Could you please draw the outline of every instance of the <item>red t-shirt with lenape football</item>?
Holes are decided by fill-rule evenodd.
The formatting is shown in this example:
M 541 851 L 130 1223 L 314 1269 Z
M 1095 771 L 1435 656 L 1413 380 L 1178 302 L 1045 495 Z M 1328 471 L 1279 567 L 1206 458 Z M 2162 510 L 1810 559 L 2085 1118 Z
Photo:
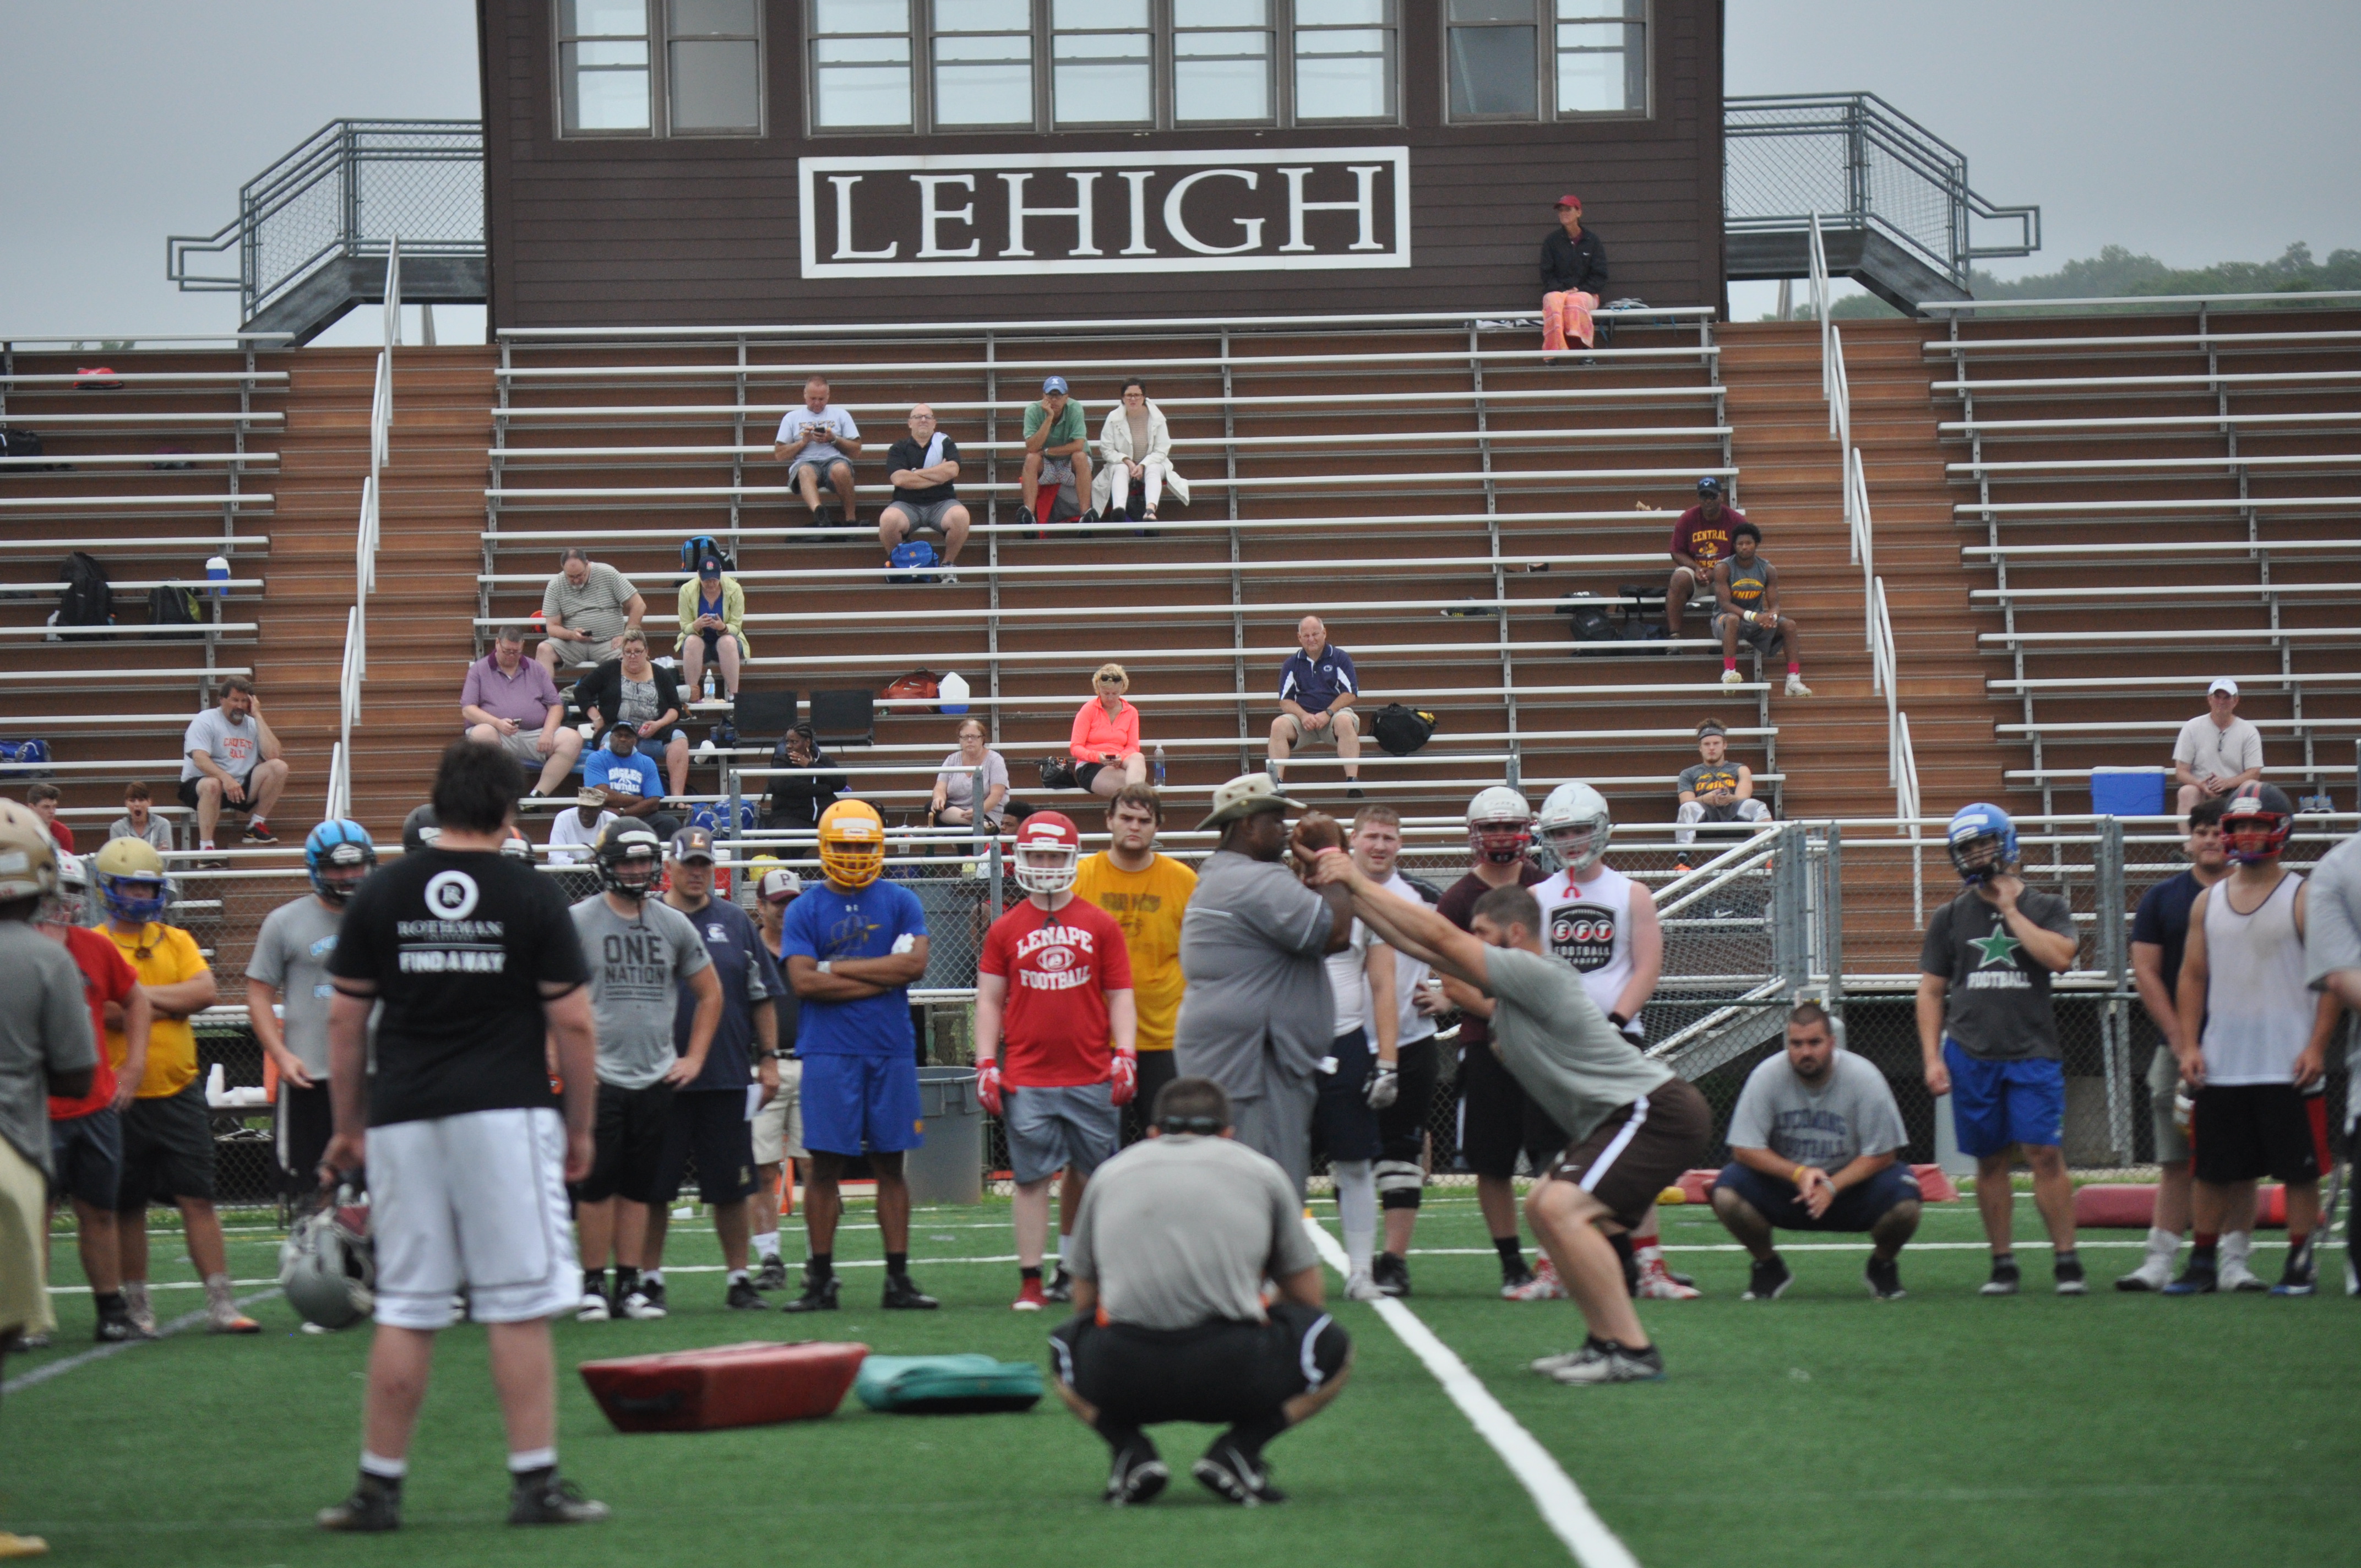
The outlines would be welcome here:
M 65 945 L 82 973 L 98 1058 L 90 1094 L 71 1100 L 49 1096 L 49 1116 L 52 1122 L 77 1119 L 106 1108 L 115 1094 L 117 1079 L 106 1047 L 105 1005 L 110 1002 L 124 1003 L 138 983 L 137 973 L 112 940 L 95 930 L 70 927 L 65 930 Z
M 979 971 L 1006 980 L 1000 1057 L 1004 1082 L 1015 1088 L 1068 1087 L 1104 1083 L 1112 1075 L 1112 1042 L 1105 991 L 1133 989 L 1130 958 L 1121 928 L 1110 915 L 1075 896 L 1054 911 L 1045 911 L 1028 898 L 994 922 L 985 938 Z

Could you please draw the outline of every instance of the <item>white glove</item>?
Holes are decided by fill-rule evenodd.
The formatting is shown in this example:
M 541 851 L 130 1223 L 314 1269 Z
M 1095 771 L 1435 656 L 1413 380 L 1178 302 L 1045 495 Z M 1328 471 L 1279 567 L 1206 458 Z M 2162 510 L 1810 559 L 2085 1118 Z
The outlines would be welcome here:
M 1372 1110 L 1383 1110 L 1393 1105 L 1399 1097 L 1400 1077 L 1397 1068 L 1380 1065 L 1374 1069 L 1366 1090 L 1367 1103 Z

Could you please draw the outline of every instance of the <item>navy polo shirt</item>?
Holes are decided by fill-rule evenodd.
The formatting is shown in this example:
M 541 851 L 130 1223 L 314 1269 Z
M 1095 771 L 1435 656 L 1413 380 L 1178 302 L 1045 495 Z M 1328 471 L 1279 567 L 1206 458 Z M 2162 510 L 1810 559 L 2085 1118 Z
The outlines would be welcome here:
M 1356 674 L 1350 655 L 1333 643 L 1325 643 L 1316 661 L 1299 650 L 1289 657 L 1282 668 L 1279 691 L 1281 700 L 1291 698 L 1310 713 L 1325 710 L 1340 693 L 1358 693 Z

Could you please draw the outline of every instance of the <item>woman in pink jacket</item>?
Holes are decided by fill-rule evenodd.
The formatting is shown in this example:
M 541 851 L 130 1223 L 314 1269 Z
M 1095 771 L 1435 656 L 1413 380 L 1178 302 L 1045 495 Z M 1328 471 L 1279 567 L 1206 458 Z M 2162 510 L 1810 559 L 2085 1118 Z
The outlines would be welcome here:
M 1078 710 L 1071 735 L 1070 752 L 1077 783 L 1100 796 L 1112 798 L 1124 784 L 1146 782 L 1147 763 L 1140 748 L 1140 719 L 1137 708 L 1125 698 L 1129 678 L 1120 664 L 1109 663 L 1099 667 L 1094 678 L 1095 696 Z

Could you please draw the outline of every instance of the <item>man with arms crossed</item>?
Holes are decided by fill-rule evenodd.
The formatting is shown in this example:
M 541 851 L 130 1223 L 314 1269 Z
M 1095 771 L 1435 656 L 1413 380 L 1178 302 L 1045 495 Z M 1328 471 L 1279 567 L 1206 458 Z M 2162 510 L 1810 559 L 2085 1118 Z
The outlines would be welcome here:
M 1109 802 L 1105 812 L 1111 842 L 1107 850 L 1082 860 L 1073 886 L 1076 895 L 1112 915 L 1124 934 L 1133 981 L 1139 1087 L 1126 1121 L 1128 1141 L 1140 1136 L 1156 1095 L 1175 1076 L 1173 1035 L 1185 985 L 1179 956 L 1182 916 L 1198 881 L 1195 872 L 1184 863 L 1156 851 L 1154 847 L 1164 807 L 1152 786 L 1126 784 Z
M 1117 1148 L 1121 1108 L 1137 1091 L 1136 1016 L 1127 949 L 1114 918 L 1071 892 L 1079 854 L 1079 830 L 1064 814 L 1046 810 L 1030 815 L 1017 829 L 1013 872 L 1027 898 L 994 922 L 985 937 L 979 967 L 974 1027 L 979 1096 L 987 1113 L 1004 1118 L 1016 1187 L 1013 1217 L 1021 1285 L 1016 1310 L 1040 1310 L 1047 1301 L 1042 1280 L 1049 1184 L 1061 1168 L 1065 1173 L 1060 1205 L 1061 1234 L 1071 1234 L 1089 1178 Z M 1059 1299 L 1071 1299 L 1071 1281 L 1061 1238 Z
M 2055 1289 L 2060 1295 L 2085 1295 L 2088 1284 L 2075 1245 L 2071 1186 L 2062 1152 L 2065 1092 L 2050 977 L 2073 966 L 2078 944 L 2068 904 L 2058 895 L 2027 888 L 2017 872 L 2017 840 L 2012 820 L 1997 806 L 1978 803 L 1960 808 L 1948 825 L 1949 853 L 1966 888 L 1930 918 L 1922 948 L 1916 1012 L 1926 1083 L 1937 1098 L 1950 1094 L 1959 1150 L 1977 1160 L 1977 1201 L 1992 1253 L 1992 1275 L 1979 1292 L 1990 1296 L 2015 1295 L 2021 1284 L 2013 1242 L 2012 1157 L 2019 1150 L 2033 1171 L 2035 1201 L 2053 1244 Z
M 937 534 L 944 540 L 940 582 L 957 583 L 952 571 L 972 523 L 969 510 L 957 498 L 955 482 L 961 469 L 957 444 L 939 430 L 934 411 L 926 403 L 914 406 L 907 418 L 909 435 L 893 444 L 888 452 L 888 479 L 895 497 L 880 512 L 879 541 L 888 553 L 923 532 Z
M 591 1161 L 596 1049 L 581 944 L 556 886 L 500 850 L 524 778 L 506 753 L 461 739 L 444 751 L 431 795 L 442 833 L 435 847 L 405 857 L 355 893 L 328 968 L 335 988 L 329 1021 L 335 1131 L 323 1161 L 323 1179 L 368 1168 L 376 1258 L 376 1334 L 370 1356 L 359 1479 L 351 1497 L 317 1516 L 324 1530 L 376 1532 L 398 1528 L 409 1444 L 426 1390 L 436 1333 L 452 1322 L 454 1293 L 466 1287 L 470 1318 L 486 1325 L 492 1380 L 506 1425 L 511 1524 L 595 1522 L 609 1512 L 556 1475 L 556 1376 L 548 1320 L 572 1304 L 579 1280 L 563 1182 L 588 1174 Z M 368 1023 L 380 1003 L 372 1073 Z M 551 1085 L 551 1051 L 564 1091 L 562 1113 Z
M 1284 1501 L 1261 1455 L 1270 1440 L 1322 1410 L 1341 1392 L 1352 1365 L 1349 1336 L 1323 1310 L 1323 1280 L 1290 1175 L 1237 1140 L 1226 1096 L 1211 1080 L 1184 1076 L 1159 1092 L 1148 1137 L 1105 1164 L 1087 1192 L 1072 1241 L 1076 1313 L 1050 1334 L 1054 1386 L 1070 1410 L 1107 1442 L 1114 1458 L 1104 1497 L 1116 1506 L 1147 1503 L 1162 1491 L 1170 1475 L 1142 1427 L 1177 1420 L 1227 1426 L 1191 1469 L 1198 1481 L 1226 1501 L 1246 1507 Z
M 1384 893 L 1342 852 L 1326 852 L 1300 826 L 1296 851 L 1321 884 L 1349 889 L 1354 911 L 1388 942 L 1495 999 L 1489 1046 L 1538 1103 L 1569 1133 L 1571 1141 L 1526 1197 L 1525 1213 L 1587 1323 L 1588 1336 L 1580 1351 L 1537 1359 L 1533 1368 L 1565 1384 L 1585 1385 L 1662 1378 L 1664 1361 L 1637 1316 L 1611 1233 L 1636 1227 L 1664 1188 L 1701 1157 L 1710 1139 L 1712 1113 L 1698 1091 L 1644 1056 L 1592 1003 L 1578 972 L 1543 951 L 1541 908 L 1523 887 L 1495 887 L 1476 903 L 1472 935 L 1419 903 Z
M 1832 1020 L 1817 1003 L 1804 1001 L 1789 1013 L 1784 1054 L 1764 1058 L 1750 1075 L 1733 1111 L 1728 1136 L 1733 1161 L 1719 1173 L 1711 1197 L 1715 1213 L 1754 1259 L 1744 1300 L 1775 1300 L 1794 1279 L 1773 1245 L 1773 1229 L 1870 1234 L 1873 1246 L 1863 1278 L 1876 1299 L 1901 1299 L 1898 1252 L 1915 1232 L 1920 1216 L 1920 1190 L 1909 1168 L 1897 1160 L 1907 1136 L 1891 1087 L 1875 1066 L 1836 1046 Z
M 1449 1007 L 1425 963 L 1387 948 L 1392 962 L 1397 1012 L 1397 1091 L 1392 1101 L 1377 1111 L 1380 1147 L 1373 1175 L 1383 1223 L 1383 1248 L 1372 1263 L 1372 1282 L 1381 1294 L 1400 1297 L 1411 1293 L 1407 1256 L 1422 1200 L 1427 1159 L 1427 1117 L 1433 1106 L 1439 1072 L 1436 1017 Z M 1400 897 L 1435 903 L 1435 890 L 1401 873 L 1396 864 L 1401 847 L 1399 814 L 1389 806 L 1367 806 L 1354 818 L 1349 848 L 1357 867 L 1376 883 Z

